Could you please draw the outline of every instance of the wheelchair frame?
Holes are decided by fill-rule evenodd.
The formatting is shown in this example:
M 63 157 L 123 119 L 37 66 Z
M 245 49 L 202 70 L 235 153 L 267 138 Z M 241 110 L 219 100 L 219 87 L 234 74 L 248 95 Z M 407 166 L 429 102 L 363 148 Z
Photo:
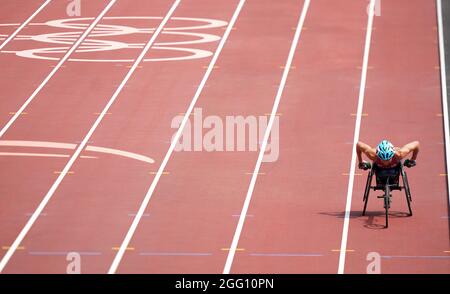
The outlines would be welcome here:
M 412 200 L 407 175 L 402 162 L 397 166 L 392 169 L 398 169 L 395 176 L 385 176 L 377 175 L 377 171 L 381 168 L 372 163 L 368 176 L 366 184 L 365 191 L 363 199 L 364 203 L 364 207 L 362 215 L 365 215 L 369 197 L 370 191 L 372 189 L 375 191 L 380 190 L 384 190 L 384 195 L 377 197 L 384 199 L 384 204 L 386 220 L 385 228 L 388 228 L 389 220 L 388 222 L 389 214 L 389 210 L 392 196 L 390 191 L 396 190 L 401 191 L 404 189 L 409 211 L 409 216 L 412 216 L 411 204 Z M 376 185 L 372 187 L 372 181 L 374 174 L 376 177 Z M 399 177 L 402 177 L 403 186 L 401 187 Z

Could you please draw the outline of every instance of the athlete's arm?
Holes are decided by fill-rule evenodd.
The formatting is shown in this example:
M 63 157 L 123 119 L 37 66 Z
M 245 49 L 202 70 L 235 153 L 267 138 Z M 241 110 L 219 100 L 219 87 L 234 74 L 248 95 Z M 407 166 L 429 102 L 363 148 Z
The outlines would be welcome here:
M 411 160 L 415 161 L 417 158 L 419 151 L 420 144 L 418 141 L 414 141 L 414 142 L 409 143 L 400 148 L 397 152 L 397 156 L 401 159 L 405 158 L 406 157 L 412 152 L 412 155 Z
M 356 147 L 356 151 L 358 158 L 359 163 L 363 163 L 362 154 L 363 152 L 369 159 L 373 161 L 376 160 L 376 150 L 370 146 L 360 141 L 360 142 L 357 143 Z

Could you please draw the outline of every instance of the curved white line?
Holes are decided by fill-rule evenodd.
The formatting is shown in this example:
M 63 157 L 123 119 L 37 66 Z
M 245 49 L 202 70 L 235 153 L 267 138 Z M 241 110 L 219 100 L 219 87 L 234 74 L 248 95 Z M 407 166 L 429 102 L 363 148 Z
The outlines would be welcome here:
M 191 55 L 170 57 L 158 58 L 154 58 L 144 59 L 143 62 L 171 61 L 178 61 L 196 59 L 210 57 L 213 53 L 209 51 L 200 49 L 183 48 L 173 47 L 168 47 L 156 46 L 151 48 L 154 50 L 161 50 L 180 51 L 184 52 L 193 53 Z M 67 61 L 74 62 L 91 62 L 112 63 L 110 62 L 119 63 L 131 63 L 135 61 L 132 59 L 116 59 L 118 60 L 110 59 L 89 59 L 75 58 L 71 58 Z M 3 51 L 5 53 L 15 53 L 23 57 L 37 58 L 45 60 L 57 60 L 58 58 L 42 56 L 35 55 L 31 50 L 27 50 L 28 52 L 23 51 L 19 54 L 15 52 Z M 51 48 L 54 49 L 62 49 L 60 48 Z M 48 53 L 54 53 L 53 51 Z
M 176 57 L 167 57 L 151 59 L 147 59 L 144 61 L 178 61 L 205 58 L 211 56 L 212 52 L 199 49 L 178 48 L 165 46 L 186 45 L 214 42 L 220 40 L 219 36 L 213 34 L 209 34 L 189 32 L 182 32 L 189 30 L 209 29 L 227 26 L 229 24 L 225 21 L 212 19 L 185 17 L 173 17 L 172 20 L 176 21 L 204 23 L 203 24 L 180 27 L 167 28 L 161 33 L 174 35 L 198 37 L 192 41 L 182 41 L 155 43 L 154 49 L 187 52 L 191 53 L 192 55 Z M 96 52 L 116 50 L 132 48 L 130 44 L 115 41 L 101 40 L 96 40 L 91 38 L 98 37 L 128 35 L 136 33 L 154 33 L 155 28 L 137 28 L 124 25 L 102 24 L 92 30 L 91 36 L 82 43 L 76 51 L 79 53 Z M 84 18 L 75 18 L 52 20 L 42 24 L 47 26 L 61 28 L 77 30 L 73 32 L 63 32 L 25 36 L 27 35 L 18 36 L 18 39 L 25 40 L 32 40 L 43 43 L 71 45 L 82 33 L 88 25 L 88 23 L 79 23 L 85 21 L 87 22 L 93 19 L 91 16 Z M 60 58 L 52 55 L 66 53 L 69 48 L 63 47 L 56 47 L 54 48 L 36 48 L 19 51 L 1 51 L 4 53 L 13 53 L 20 57 L 44 60 L 52 60 L 56 61 Z M 111 59 L 94 60 L 90 59 L 74 59 L 70 58 L 69 61 L 74 62 L 134 62 L 134 60 L 126 59 L 117 60 Z M 159 20 L 163 17 L 149 17 L 105 17 L 104 20 L 134 20 L 138 19 L 149 20 Z
M 179 27 L 173 28 L 166 28 L 165 31 L 176 30 L 187 30 L 206 29 L 224 27 L 228 25 L 228 22 L 220 20 L 212 19 L 200 18 L 180 17 L 173 17 L 172 20 L 182 20 L 191 21 L 204 22 L 208 22 L 209 24 L 198 26 Z
M 85 150 L 87 151 L 103 153 L 111 154 L 134 159 L 140 161 L 150 163 L 154 163 L 155 161 L 151 158 L 138 154 L 130 152 L 114 149 L 102 147 L 91 146 L 87 146 Z
M 0 152 L 0 156 L 8 156 L 27 157 L 49 157 L 64 158 L 68 158 L 69 156 L 70 155 L 62 154 L 50 154 L 52 153 L 47 154 L 41 153 L 25 153 L 7 152 Z
M 155 46 L 151 49 L 158 50 L 178 51 L 191 53 L 191 55 L 170 57 L 145 59 L 144 62 L 169 61 L 178 61 L 205 58 L 211 56 L 212 52 L 207 50 L 177 47 L 159 46 Z M 59 57 L 45 56 L 47 54 L 65 53 L 70 48 L 66 47 L 55 47 L 51 48 L 41 48 L 18 51 L 2 51 L 2 53 L 10 53 L 15 54 L 20 57 L 44 60 L 59 60 Z M 124 43 L 113 41 L 98 41 L 98 43 L 87 43 L 79 47 L 76 52 L 80 53 L 93 52 L 99 52 L 109 50 L 117 50 L 129 48 L 129 45 Z M 219 40 L 221 38 L 213 35 L 193 33 L 174 33 L 170 32 L 170 34 L 182 34 L 202 37 L 202 39 L 191 41 L 170 42 L 160 43 L 160 45 L 167 44 L 175 44 L 179 45 L 186 44 L 194 44 L 212 42 Z M 68 61 L 73 62 L 125 62 L 130 63 L 135 61 L 132 59 L 120 59 L 116 60 L 112 59 L 93 59 L 73 58 L 69 58 Z
M 191 53 L 193 54 L 185 56 L 178 57 L 156 58 L 145 59 L 144 62 L 148 62 L 153 61 L 151 62 L 160 61 L 174 61 L 189 60 L 194 59 L 205 58 L 213 55 L 213 53 L 209 51 L 205 50 L 197 49 L 184 48 L 172 47 L 166 47 L 156 46 L 151 49 L 166 50 L 181 51 Z
M 41 141 L 27 141 L 7 140 L 0 140 L 0 146 L 24 147 L 48 148 L 69 149 L 75 149 L 77 145 L 76 144 L 62 143 L 49 142 Z
M 41 148 L 45 148 L 68 149 L 73 150 L 78 146 L 75 144 L 62 143 L 39 141 L 30 141 L 4 140 L 0 140 L 0 146 L 15 147 L 26 147 Z M 88 145 L 85 149 L 85 151 L 97 152 L 102 153 L 116 155 L 152 164 L 152 163 L 156 162 L 152 158 L 139 154 L 121 150 L 109 148 Z M 2 152 L 0 156 L 13 156 L 12 153 Z M 15 154 L 24 154 L 22 156 L 33 156 L 29 154 L 40 154 L 38 153 L 14 153 Z M 68 157 L 70 156 L 61 155 L 60 157 Z M 86 158 L 92 158 L 87 156 L 86 156 Z M 55 156 L 48 156 L 51 157 L 57 157 Z
M 171 20 L 178 20 L 198 22 L 208 23 L 204 25 L 169 28 L 164 28 L 164 31 L 173 30 L 185 30 L 206 29 L 222 27 L 226 26 L 228 23 L 225 21 L 220 20 L 203 18 L 181 17 L 172 17 Z M 84 29 L 88 24 L 76 23 L 72 22 L 79 21 L 90 21 L 94 18 L 88 17 L 84 18 L 72 18 L 62 19 L 47 21 L 45 24 L 52 27 L 72 29 Z M 125 17 L 105 17 L 102 19 L 107 20 L 161 20 L 163 17 L 139 16 L 127 16 Z M 147 28 L 151 30 L 155 30 L 155 28 Z
M 178 45 L 189 45 L 194 44 L 209 43 L 217 41 L 221 39 L 221 37 L 216 35 L 203 33 L 181 32 L 163 32 L 163 34 L 179 35 L 186 36 L 190 36 L 199 37 L 199 39 L 195 40 L 182 41 L 174 42 L 169 42 L 155 43 L 155 46 L 159 46 Z

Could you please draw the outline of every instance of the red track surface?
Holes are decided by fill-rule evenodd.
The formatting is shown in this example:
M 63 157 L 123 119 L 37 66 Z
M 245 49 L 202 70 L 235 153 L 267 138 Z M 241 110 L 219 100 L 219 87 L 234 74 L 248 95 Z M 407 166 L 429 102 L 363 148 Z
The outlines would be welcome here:
M 365 272 L 367 264 L 363 256 L 369 252 L 378 252 L 383 256 L 393 256 L 382 260 L 382 271 L 386 273 L 449 273 L 450 266 L 449 251 L 449 234 L 448 203 L 445 174 L 445 159 L 443 151 L 443 137 L 441 112 L 440 91 L 438 48 L 435 31 L 436 23 L 434 2 L 417 1 L 386 1 L 383 5 L 383 18 L 375 18 L 373 41 L 370 64 L 374 68 L 369 71 L 364 111 L 369 115 L 362 120 L 361 138 L 374 144 L 373 138 L 387 137 L 399 144 L 417 139 L 421 139 L 422 145 L 419 167 L 408 171 L 413 196 L 413 217 L 404 217 L 407 210 L 404 194 L 398 192 L 393 196 L 392 213 L 398 212 L 398 217 L 392 217 L 392 224 L 388 230 L 382 229 L 383 217 L 380 212 L 384 207 L 374 196 L 369 203 L 369 218 L 356 217 L 351 219 L 348 249 L 356 251 L 348 253 L 346 272 Z M 362 178 L 354 190 L 353 212 L 355 217 L 361 209 L 361 201 L 364 187 Z
M 338 268 L 349 168 L 354 130 L 367 21 L 366 1 L 346 1 L 312 0 L 280 106 L 280 155 L 278 161 L 262 165 L 232 268 L 232 273 L 336 273 Z M 373 145 L 386 136 L 398 145 L 417 139 L 423 143 L 417 167 L 409 171 L 414 217 L 403 217 L 399 212 L 406 211 L 403 194 L 394 194 L 390 229 L 383 229 L 382 203 L 372 191 L 368 217 L 360 217 L 365 176 L 356 175 L 347 250 L 345 273 L 365 273 L 369 251 L 382 254 L 382 273 L 450 273 L 448 200 L 445 173 L 439 74 L 435 9 L 433 0 L 384 0 L 380 17 L 375 18 L 364 107 L 360 138 Z M 186 61 L 144 62 L 135 72 L 87 144 L 127 151 L 152 157 L 153 164 L 108 154 L 83 151 L 29 232 L 4 269 L 3 273 L 65 273 L 67 252 L 81 252 L 83 273 L 103 273 L 107 272 L 166 153 L 175 130 L 170 127 L 173 117 L 186 112 L 211 58 Z M 222 273 L 258 154 L 254 152 L 174 152 L 145 212 L 118 269 L 118 273 Z M 246 2 L 195 107 L 202 108 L 203 116 L 261 116 L 271 112 L 304 0 Z M 79 144 L 128 72 L 130 63 L 73 62 L 68 60 L 0 140 L 41 141 Z M 24 226 L 67 162 L 68 158 L 0 156 L 0 246 L 10 246 Z M 57 62 L 18 57 L 10 53 L 0 53 L 0 96 L 0 126 L 4 125 L 42 81 Z M 239 0 L 192 0 L 181 2 L 167 28 L 181 26 L 178 17 L 215 19 L 230 22 Z M 165 0 L 119 0 L 105 16 L 165 16 L 173 2 Z M 23 1 L 19 7 L 4 0 L 0 14 L 0 23 L 21 23 L 41 5 L 41 1 Z M 65 1 L 53 1 L 31 23 L 67 18 Z M 142 49 L 90 53 L 90 58 L 113 58 L 136 59 Z M 96 17 L 109 1 L 83 1 L 83 17 Z M 134 34 L 107 39 L 146 44 L 151 34 Z M 38 47 L 35 41 L 11 41 L 3 51 Z M 48 27 L 29 25 L 18 35 L 50 33 Z M 137 21 L 104 19 L 99 23 L 135 26 Z M 0 152 L 30 152 L 30 147 L 0 147 Z M 157 27 L 161 19 L 139 20 L 140 26 Z M 177 41 L 178 35 L 161 34 L 158 43 Z M 218 41 L 194 46 L 214 53 Z M 46 149 L 33 151 L 71 155 L 73 150 Z M 226 27 L 201 31 L 222 36 Z M 161 51 L 153 49 L 147 55 L 152 58 L 163 56 Z M 14 28 L 0 26 L 0 34 L 11 34 Z M 83 58 L 87 55 L 78 52 L 70 58 Z

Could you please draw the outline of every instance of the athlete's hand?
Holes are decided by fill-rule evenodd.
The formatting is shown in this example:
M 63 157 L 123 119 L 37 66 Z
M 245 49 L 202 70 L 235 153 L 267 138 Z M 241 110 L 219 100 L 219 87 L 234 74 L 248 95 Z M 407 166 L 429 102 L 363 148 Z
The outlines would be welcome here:
M 358 169 L 367 170 L 371 168 L 371 164 L 369 162 L 363 161 L 364 162 L 360 162 L 358 166 L 360 168 Z
M 408 167 L 409 168 L 416 166 L 416 161 L 414 160 L 406 159 L 404 162 L 404 166 Z

